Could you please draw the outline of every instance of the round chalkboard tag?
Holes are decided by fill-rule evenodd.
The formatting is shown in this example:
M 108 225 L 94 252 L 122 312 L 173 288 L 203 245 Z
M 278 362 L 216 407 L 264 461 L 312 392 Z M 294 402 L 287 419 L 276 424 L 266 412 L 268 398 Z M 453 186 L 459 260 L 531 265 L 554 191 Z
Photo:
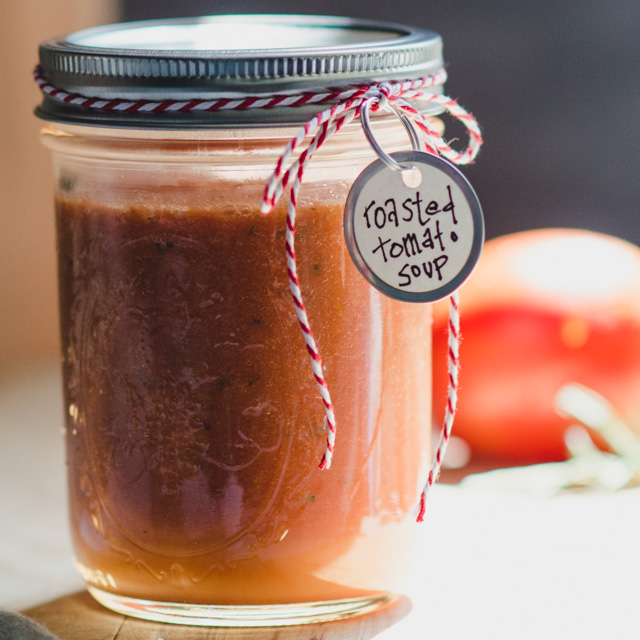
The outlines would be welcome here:
M 479 258 L 484 240 L 484 227 L 481 206 L 475 192 L 465 177 L 452 163 L 438 156 L 418 151 L 407 151 L 389 154 L 403 169 L 393 169 L 377 159 L 359 175 L 351 188 L 345 205 L 344 226 L 347 245 L 355 265 L 372 285 L 390 297 L 410 302 L 431 302 L 447 297 L 462 285 L 471 273 Z

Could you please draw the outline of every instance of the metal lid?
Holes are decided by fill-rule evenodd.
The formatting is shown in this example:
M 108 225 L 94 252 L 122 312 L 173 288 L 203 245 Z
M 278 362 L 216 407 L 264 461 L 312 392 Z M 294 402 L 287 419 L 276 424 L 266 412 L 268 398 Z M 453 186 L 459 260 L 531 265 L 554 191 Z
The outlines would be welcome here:
M 84 30 L 46 41 L 39 46 L 40 64 L 48 82 L 65 92 L 103 99 L 152 100 L 176 100 L 229 98 L 278 94 L 425 76 L 442 69 L 442 41 L 437 33 L 392 23 L 322 16 L 282 15 L 232 15 L 125 23 Z M 242 124 L 293 123 L 306 121 L 319 106 L 243 111 L 225 111 L 194 113 L 142 113 L 102 112 L 63 103 L 45 95 L 36 113 L 44 119 L 79 124 L 165 128 L 229 125 L 235 122 Z

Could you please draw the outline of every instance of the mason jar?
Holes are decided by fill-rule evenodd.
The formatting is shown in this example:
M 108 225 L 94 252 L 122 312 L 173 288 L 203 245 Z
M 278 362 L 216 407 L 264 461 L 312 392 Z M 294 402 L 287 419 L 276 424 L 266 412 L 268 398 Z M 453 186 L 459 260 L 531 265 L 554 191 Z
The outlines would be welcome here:
M 264 189 L 288 141 L 322 106 L 181 112 L 91 108 L 47 94 L 36 113 L 46 121 L 42 141 L 53 152 L 69 495 L 75 566 L 98 602 L 120 613 L 154 620 L 204 625 L 251 626 L 313 622 L 363 613 L 392 601 L 410 575 L 420 531 L 414 517 L 430 463 L 429 447 L 431 386 L 430 305 L 396 301 L 369 285 L 352 263 L 343 234 L 343 205 L 353 180 L 376 156 L 355 119 L 335 134 L 308 162 L 297 200 L 296 245 L 297 275 L 335 411 L 337 434 L 331 469 L 318 468 L 326 443 L 326 417 L 290 292 L 285 241 L 288 193 L 268 215 L 260 212 Z M 196 19 L 123 24 L 82 31 L 40 45 L 41 72 L 54 87 L 102 100 L 237 99 L 427 75 L 442 68 L 441 37 L 431 32 L 371 21 L 302 16 L 222 16 Z M 396 117 L 378 113 L 371 124 L 380 145 L 390 151 L 407 147 L 407 137 Z

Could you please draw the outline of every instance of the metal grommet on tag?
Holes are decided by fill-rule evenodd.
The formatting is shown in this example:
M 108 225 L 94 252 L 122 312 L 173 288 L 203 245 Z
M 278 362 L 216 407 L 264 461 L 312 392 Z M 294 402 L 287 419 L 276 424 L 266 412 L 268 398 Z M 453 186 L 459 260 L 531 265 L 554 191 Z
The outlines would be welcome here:
M 481 205 L 475 192 L 463 174 L 450 162 L 438 156 L 415 150 L 382 155 L 359 175 L 351 188 L 345 205 L 344 226 L 346 241 L 352 259 L 365 278 L 385 295 L 401 300 L 415 302 L 433 302 L 448 296 L 460 287 L 470 275 L 479 259 L 484 239 L 484 226 Z M 363 122 L 367 132 L 366 115 Z

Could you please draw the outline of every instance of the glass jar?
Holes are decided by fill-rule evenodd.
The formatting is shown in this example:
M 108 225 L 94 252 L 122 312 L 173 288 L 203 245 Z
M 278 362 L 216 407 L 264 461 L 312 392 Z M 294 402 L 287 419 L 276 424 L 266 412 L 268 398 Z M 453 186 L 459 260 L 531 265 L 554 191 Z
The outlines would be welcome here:
M 54 155 L 61 325 L 71 519 L 76 566 L 96 600 L 125 615 L 178 623 L 249 626 L 321 621 L 367 611 L 391 601 L 409 574 L 419 531 L 414 516 L 430 461 L 430 306 L 393 301 L 370 286 L 349 259 L 342 228 L 344 203 L 352 181 L 375 157 L 358 123 L 346 126 L 316 153 L 305 172 L 297 209 L 296 251 L 300 284 L 332 397 L 339 431 L 332 468 L 318 469 L 327 438 L 323 407 L 289 290 L 285 247 L 286 197 L 266 216 L 259 209 L 265 186 L 282 151 L 310 109 L 201 114 L 148 115 L 98 112 L 45 98 L 38 115 L 49 121 L 42 138 Z M 102 98 L 187 97 L 194 91 L 235 96 L 309 87 L 309 78 L 299 66 L 282 63 L 279 81 L 257 78 L 259 63 L 245 64 L 251 48 L 254 60 L 282 60 L 304 41 L 306 53 L 332 58 L 361 55 L 364 46 L 395 53 L 396 66 L 377 70 L 376 80 L 409 72 L 396 62 L 408 38 L 423 45 L 421 68 L 411 59 L 411 72 L 417 76 L 441 65 L 439 36 L 394 25 L 305 17 L 264 16 L 120 25 L 83 32 L 42 45 L 41 62 L 50 81 L 68 91 L 92 92 Z M 406 136 L 396 119 L 380 117 L 374 124 L 377 138 L 386 149 L 407 147 Z M 223 55 L 252 69 L 234 82 L 218 51 L 200 50 L 222 33 L 235 34 Z M 313 81 L 326 86 L 370 80 L 370 70 L 345 73 L 329 72 Z M 186 51 L 191 59 L 157 76 L 139 70 Z M 255 26 L 270 43 L 290 40 L 266 54 L 263 42 L 252 43 Z M 218 65 L 218 76 L 196 72 L 205 63 Z M 139 72 L 127 75 L 113 60 Z

